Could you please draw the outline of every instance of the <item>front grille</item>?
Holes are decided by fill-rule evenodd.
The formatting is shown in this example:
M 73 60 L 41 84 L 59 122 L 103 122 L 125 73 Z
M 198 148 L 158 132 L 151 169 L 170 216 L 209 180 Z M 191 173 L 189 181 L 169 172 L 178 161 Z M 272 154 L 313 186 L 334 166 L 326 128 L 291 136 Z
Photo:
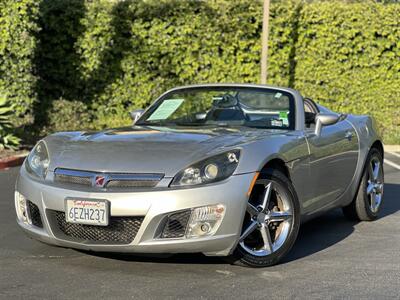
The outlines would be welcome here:
M 60 174 L 55 173 L 54 181 L 58 182 L 72 184 L 82 185 L 87 186 L 92 186 L 92 179 L 91 177 L 79 176 L 72 176 L 68 175 Z
M 107 183 L 106 187 L 109 188 L 142 188 L 146 187 L 151 188 L 149 187 L 154 187 L 157 185 L 158 181 L 143 180 L 111 180 Z
M 156 186 L 164 176 L 163 174 L 140 174 L 134 173 L 130 174 L 122 173 L 101 173 L 57 168 L 54 173 L 54 182 L 85 186 L 97 188 L 119 189 L 142 188 L 151 188 Z M 98 180 L 95 180 L 101 176 L 103 179 L 100 186 L 95 185 Z
M 191 215 L 191 210 L 186 210 L 176 213 L 172 214 L 168 216 L 167 217 L 164 224 L 163 225 L 163 229 L 161 233 L 160 238 L 180 238 L 184 236 L 185 235 L 188 222 Z
M 43 225 L 40 212 L 38 206 L 31 202 L 32 201 L 27 200 L 27 208 L 29 212 L 29 216 L 33 225 L 40 228 L 43 228 Z
M 66 220 L 64 212 L 56 211 L 49 211 L 49 215 L 52 219 L 53 226 L 56 226 L 55 235 L 61 238 L 66 238 L 75 241 L 86 241 L 98 243 L 127 244 L 131 243 L 134 239 L 141 226 L 144 217 L 110 217 L 109 224 L 108 226 L 87 225 L 82 224 L 68 223 Z

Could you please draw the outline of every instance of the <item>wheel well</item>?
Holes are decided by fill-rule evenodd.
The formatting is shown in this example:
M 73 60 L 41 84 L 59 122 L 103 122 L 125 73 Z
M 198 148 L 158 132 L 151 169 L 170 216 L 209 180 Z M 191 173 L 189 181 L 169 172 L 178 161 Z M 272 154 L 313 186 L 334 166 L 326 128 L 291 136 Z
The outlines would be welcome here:
M 289 179 L 290 179 L 290 174 L 288 169 L 284 161 L 278 158 L 268 161 L 265 165 L 264 165 L 260 172 L 262 173 L 267 171 L 269 169 L 276 169 L 280 171 Z
M 381 141 L 378 140 L 376 141 L 372 144 L 371 149 L 373 149 L 373 148 L 378 150 L 381 154 L 383 159 L 384 154 L 384 150 L 383 145 Z

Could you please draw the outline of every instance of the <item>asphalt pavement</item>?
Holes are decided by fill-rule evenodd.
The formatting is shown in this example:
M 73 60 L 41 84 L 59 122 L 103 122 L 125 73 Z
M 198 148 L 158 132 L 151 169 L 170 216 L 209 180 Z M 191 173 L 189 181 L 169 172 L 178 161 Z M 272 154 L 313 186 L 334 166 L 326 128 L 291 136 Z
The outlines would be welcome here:
M 0 299 L 85 299 L 200 298 L 270 298 L 274 299 L 291 298 L 311 299 L 336 298 L 364 298 L 373 299 L 400 298 L 400 171 L 393 166 L 385 165 L 385 191 L 383 208 L 381 218 L 374 222 L 364 222 L 358 223 L 347 221 L 342 215 L 340 210 L 336 210 L 303 225 L 294 248 L 281 264 L 270 268 L 254 269 L 230 265 L 218 258 L 208 258 L 199 254 L 187 255 L 177 255 L 167 258 L 144 257 L 125 255 L 88 253 L 46 245 L 26 237 L 16 224 L 13 200 L 14 186 L 18 168 L 0 172 Z M 390 161 L 400 166 L 400 155 L 386 155 Z

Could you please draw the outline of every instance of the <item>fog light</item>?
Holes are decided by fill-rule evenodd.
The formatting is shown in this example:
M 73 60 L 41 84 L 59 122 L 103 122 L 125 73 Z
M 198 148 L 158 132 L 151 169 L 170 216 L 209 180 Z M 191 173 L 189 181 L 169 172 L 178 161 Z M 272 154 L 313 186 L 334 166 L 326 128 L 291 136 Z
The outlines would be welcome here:
M 206 224 L 202 224 L 200 228 L 202 232 L 207 233 L 209 232 L 211 227 L 210 226 L 208 223 L 204 223 Z
M 27 201 L 25 197 L 21 194 L 19 192 L 15 191 L 15 205 L 17 216 L 21 221 L 27 224 L 31 224 L 31 223 L 27 207 Z
M 219 227 L 221 223 L 225 213 L 225 206 L 218 204 L 220 205 L 206 206 L 193 209 L 190 220 L 188 226 L 186 236 L 188 238 L 205 236 L 214 234 Z

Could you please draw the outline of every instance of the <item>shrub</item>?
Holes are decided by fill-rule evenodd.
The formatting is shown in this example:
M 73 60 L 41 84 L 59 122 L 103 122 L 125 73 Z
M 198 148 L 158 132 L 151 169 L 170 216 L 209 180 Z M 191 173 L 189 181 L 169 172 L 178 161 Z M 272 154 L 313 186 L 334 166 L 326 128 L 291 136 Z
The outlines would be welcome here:
M 46 133 L 62 131 L 71 131 L 85 129 L 90 129 L 91 119 L 92 121 L 91 115 L 89 114 L 87 106 L 83 103 L 78 101 L 68 101 L 62 98 L 55 101 L 53 101 L 51 109 L 50 108 L 47 114 L 49 115 L 48 128 L 44 128 Z
M 13 107 L 4 94 L 0 94 L 0 150 L 4 150 L 6 148 L 14 150 L 17 148 L 21 140 L 13 134 L 13 127 L 11 123 L 11 118 L 14 112 L 14 108 Z
M 15 110 L 10 118 L 14 126 L 28 125 L 33 122 L 33 104 L 36 99 L 36 77 L 34 73 L 34 60 L 36 45 L 36 41 L 35 34 L 39 29 L 37 22 L 39 15 L 39 1 L 35 0 L 0 0 L 0 90 L 6 92 L 8 96 L 8 100 L 12 102 Z
M 348 4 L 335 1 L 330 3 L 311 3 L 303 7 L 300 16 L 296 49 L 295 87 L 305 94 L 326 105 L 334 110 L 359 114 L 370 114 L 377 119 L 386 143 L 400 143 L 400 117 L 399 113 L 400 101 L 400 5 L 386 5 L 370 3 L 358 3 Z
M 61 121 L 66 115 L 56 115 L 54 101 L 58 99 L 69 101 L 69 113 L 73 113 L 74 104 L 80 109 L 87 108 L 88 118 L 79 121 L 79 126 L 100 128 L 130 124 L 128 111 L 147 106 L 163 91 L 176 85 L 206 82 L 259 82 L 260 43 L 262 11 L 262 0 L 230 0 L 188 1 L 170 0 L 109 1 L 69 0 L 16 1 L 6 0 L 1 3 L 0 25 L 6 24 L 6 32 L 1 32 L 0 47 L 0 70 L 10 69 L 7 76 L 0 76 L 0 87 L 5 85 L 21 115 L 34 109 L 36 127 L 52 131 L 64 129 Z M 400 142 L 398 107 L 400 79 L 400 3 L 387 4 L 361 1 L 309 1 L 283 0 L 272 2 L 271 11 L 268 74 L 269 84 L 294 87 L 306 95 L 338 111 L 373 114 L 379 122 L 386 142 Z M 15 42 L 10 39 L 10 32 L 14 32 Z

